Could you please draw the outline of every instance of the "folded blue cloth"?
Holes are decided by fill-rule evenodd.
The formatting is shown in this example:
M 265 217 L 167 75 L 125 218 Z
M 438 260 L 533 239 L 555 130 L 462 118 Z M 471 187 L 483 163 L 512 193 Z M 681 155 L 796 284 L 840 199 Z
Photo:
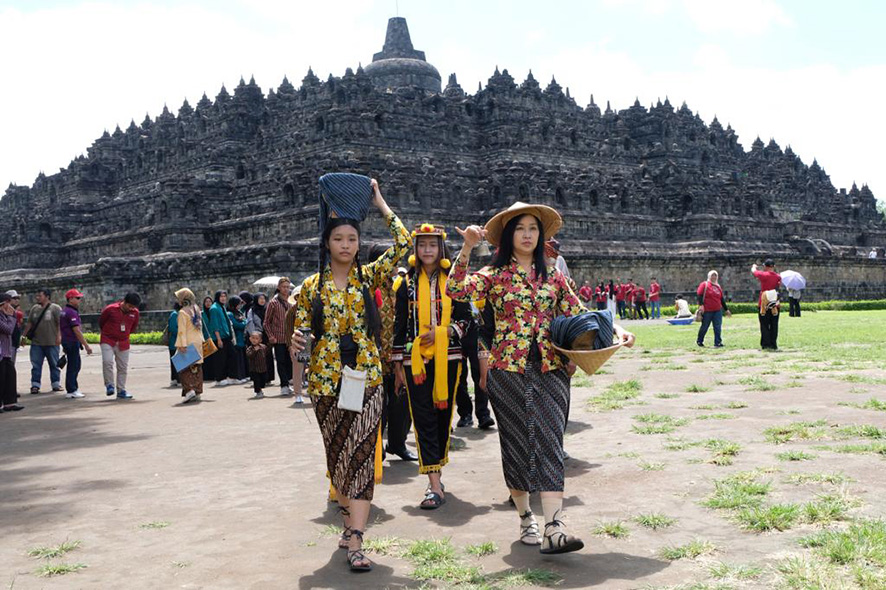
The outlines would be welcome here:
M 552 338 L 555 345 L 566 350 L 571 350 L 575 339 L 582 334 L 592 330 L 596 330 L 596 335 L 593 345 L 593 350 L 612 347 L 614 330 L 612 313 L 608 310 L 602 311 L 590 311 L 574 316 L 559 316 L 554 319 L 551 326 Z
M 185 353 L 177 352 L 173 356 L 171 360 L 177 372 L 180 372 L 189 367 L 201 359 L 201 354 L 196 350 L 195 345 L 191 344 L 186 348 Z
M 320 216 L 319 223 L 321 234 L 324 229 L 332 211 L 339 217 L 355 220 L 360 223 L 366 218 L 372 201 L 371 179 L 366 176 L 349 173 L 329 173 L 320 177 L 319 181 L 320 189 Z

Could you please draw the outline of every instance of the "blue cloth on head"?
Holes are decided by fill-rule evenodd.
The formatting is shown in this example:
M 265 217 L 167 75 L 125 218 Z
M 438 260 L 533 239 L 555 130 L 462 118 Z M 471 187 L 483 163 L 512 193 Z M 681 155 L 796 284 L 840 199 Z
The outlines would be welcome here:
M 566 350 L 571 350 L 574 340 L 582 334 L 592 330 L 596 330 L 596 336 L 593 345 L 594 350 L 607 348 L 613 345 L 613 338 L 614 330 L 612 313 L 608 310 L 592 311 L 573 316 L 559 316 L 554 319 L 551 326 L 552 338 L 555 345 Z
M 350 219 L 361 222 L 366 218 L 372 201 L 371 179 L 366 176 L 349 173 L 327 173 L 319 178 L 320 192 L 320 213 L 319 226 L 322 233 L 333 210 L 338 217 Z

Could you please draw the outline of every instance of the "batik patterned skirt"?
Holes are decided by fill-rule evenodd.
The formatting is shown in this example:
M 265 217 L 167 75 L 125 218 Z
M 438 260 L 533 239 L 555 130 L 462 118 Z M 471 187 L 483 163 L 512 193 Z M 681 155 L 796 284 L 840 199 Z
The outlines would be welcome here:
M 372 386 L 365 390 L 362 414 L 338 408 L 338 397 L 311 395 L 326 454 L 327 470 L 333 486 L 339 495 L 351 499 L 372 500 L 375 481 L 375 461 L 378 432 L 381 420 L 383 396 L 381 386 Z
M 564 491 L 564 460 L 563 439 L 569 400 L 569 378 L 563 369 L 542 373 L 539 363 L 529 361 L 523 374 L 501 370 L 491 369 L 488 375 L 488 391 L 498 425 L 504 478 L 508 488 L 530 492 L 543 491 Z
M 204 381 L 203 372 L 203 364 L 199 363 L 190 366 L 178 373 L 179 378 L 182 388 L 182 394 L 183 398 L 188 392 L 193 390 L 197 394 L 202 394 Z

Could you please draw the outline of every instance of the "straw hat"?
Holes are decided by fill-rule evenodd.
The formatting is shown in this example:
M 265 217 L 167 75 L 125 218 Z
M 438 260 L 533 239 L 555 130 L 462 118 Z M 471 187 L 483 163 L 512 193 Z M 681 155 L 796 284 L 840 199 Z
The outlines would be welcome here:
M 618 343 L 607 348 L 594 350 L 567 350 L 554 345 L 555 350 L 564 355 L 580 367 L 583 371 L 589 375 L 593 375 L 610 357 L 622 347 L 623 343 Z
M 541 221 L 545 240 L 551 238 L 559 229 L 562 225 L 562 218 L 556 210 L 545 205 L 529 204 L 518 201 L 503 211 L 492 217 L 485 225 L 487 241 L 497 247 L 504 228 L 513 218 L 528 214 L 533 215 Z

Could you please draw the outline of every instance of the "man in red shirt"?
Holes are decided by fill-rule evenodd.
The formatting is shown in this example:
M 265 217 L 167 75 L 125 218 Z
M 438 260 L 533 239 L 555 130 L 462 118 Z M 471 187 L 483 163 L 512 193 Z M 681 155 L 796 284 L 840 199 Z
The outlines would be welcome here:
M 107 396 L 113 396 L 116 392 L 117 399 L 132 399 L 131 395 L 126 391 L 126 382 L 128 371 L 128 363 L 130 348 L 130 335 L 138 328 L 140 297 L 137 293 L 131 292 L 126 294 L 123 300 L 106 306 L 100 314 L 99 323 L 101 335 L 100 341 L 103 375 Z M 115 364 L 117 372 L 115 381 L 114 371 Z
M 292 285 L 288 277 L 281 277 L 278 282 L 276 293 L 267 306 L 264 322 L 264 330 L 268 337 L 269 343 L 273 348 L 274 356 L 277 360 L 277 370 L 280 377 L 280 384 L 281 396 L 293 396 L 293 390 L 291 383 L 293 367 L 290 355 L 286 345 L 286 338 L 284 326 L 284 320 L 291 306 L 288 300 Z
M 621 279 L 620 277 L 616 279 L 615 288 L 615 294 L 617 311 L 619 315 L 620 319 L 625 319 L 626 315 L 625 304 L 625 285 L 621 284 Z
M 594 295 L 595 295 L 596 310 L 605 310 L 606 308 L 608 296 L 608 290 L 602 282 L 600 285 L 596 287 Z
M 645 319 L 650 319 L 649 313 L 646 304 L 646 290 L 640 285 L 636 285 L 633 291 L 634 303 L 635 311 L 638 319 L 643 319 L 645 313 Z
M 582 301 L 586 303 L 590 301 L 593 295 L 593 291 L 586 280 L 579 290 L 579 295 Z
M 651 306 L 651 315 L 652 319 L 659 319 L 661 316 L 661 306 L 660 299 L 661 287 L 654 276 L 652 277 L 650 286 L 648 299 Z
M 624 292 L 626 312 L 630 319 L 636 319 L 636 311 L 634 307 L 634 291 L 636 287 L 632 279 L 629 279 L 627 284 L 624 287 Z
M 775 270 L 773 259 L 765 259 L 763 271 L 758 270 L 758 266 L 754 264 L 751 268 L 751 273 L 760 283 L 761 292 L 758 300 L 759 306 L 759 318 L 761 334 L 761 349 L 777 350 L 779 304 L 777 300 L 773 301 L 766 297 L 766 291 L 776 290 L 781 283 L 781 277 Z

